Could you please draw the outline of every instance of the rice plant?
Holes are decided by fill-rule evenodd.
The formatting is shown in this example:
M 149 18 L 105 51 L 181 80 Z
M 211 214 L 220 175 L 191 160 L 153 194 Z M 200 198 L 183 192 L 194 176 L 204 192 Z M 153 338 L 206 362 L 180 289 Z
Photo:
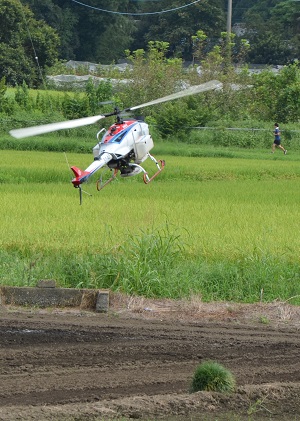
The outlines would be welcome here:
M 219 363 L 210 361 L 206 361 L 201 364 L 197 367 L 193 376 L 191 387 L 192 392 L 202 391 L 221 392 L 232 392 L 235 390 L 236 384 L 235 378 L 231 372 Z
M 0 172 L 1 213 L 0 224 L 0 283 L 15 285 L 34 285 L 37 279 L 56 279 L 58 285 L 69 287 L 103 287 L 138 295 L 174 298 L 187 297 L 191 294 L 199 294 L 204 301 L 221 300 L 248 302 L 260 301 L 262 289 L 264 302 L 294 298 L 293 305 L 299 302 L 299 281 L 300 275 L 298 258 L 300 247 L 299 231 L 300 173 L 297 155 L 289 160 L 167 157 L 167 168 L 147 187 L 140 178 L 118 179 L 100 192 L 95 189 L 94 180 L 83 188 L 93 196 L 84 195 L 83 206 L 79 205 L 78 191 L 70 184 L 71 176 L 63 153 L 1 151 L 3 162 Z M 90 155 L 68 154 L 69 164 L 84 167 L 90 163 Z

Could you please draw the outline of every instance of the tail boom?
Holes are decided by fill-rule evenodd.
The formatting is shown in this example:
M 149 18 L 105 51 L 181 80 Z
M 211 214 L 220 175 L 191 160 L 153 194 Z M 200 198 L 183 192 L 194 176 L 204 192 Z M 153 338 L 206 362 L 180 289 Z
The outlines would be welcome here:
M 72 166 L 71 169 L 73 171 L 75 178 L 72 179 L 72 184 L 77 188 L 83 183 L 87 181 L 92 174 L 98 170 L 103 167 L 112 159 L 111 155 L 107 153 L 104 153 L 100 156 L 99 160 L 95 160 L 86 170 L 82 170 L 76 166 Z

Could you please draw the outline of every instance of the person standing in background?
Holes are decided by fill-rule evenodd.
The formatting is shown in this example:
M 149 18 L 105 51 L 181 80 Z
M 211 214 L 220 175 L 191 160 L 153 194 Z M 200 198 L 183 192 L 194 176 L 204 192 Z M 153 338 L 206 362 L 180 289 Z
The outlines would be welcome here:
M 275 123 L 274 126 L 274 132 L 273 130 L 274 136 L 274 142 L 272 146 L 272 153 L 276 152 L 275 151 L 276 146 L 277 147 L 281 149 L 285 155 L 287 154 L 287 150 L 281 145 L 281 135 L 278 123 Z

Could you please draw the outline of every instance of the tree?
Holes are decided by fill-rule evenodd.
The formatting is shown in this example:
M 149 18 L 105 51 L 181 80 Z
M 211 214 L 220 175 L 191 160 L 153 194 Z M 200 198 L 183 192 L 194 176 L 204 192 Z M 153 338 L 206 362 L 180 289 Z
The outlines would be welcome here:
M 208 35 L 201 52 L 210 51 L 214 45 L 218 44 L 218 35 L 226 29 L 227 7 L 227 0 L 204 0 L 184 7 L 182 0 L 139 1 L 127 0 L 89 0 L 86 6 L 67 0 L 21 0 L 27 4 L 34 13 L 35 19 L 44 21 L 58 32 L 61 42 L 58 52 L 60 59 L 71 59 L 109 64 L 124 57 L 124 50 L 129 49 L 133 51 L 147 48 L 148 42 L 154 39 L 169 43 L 168 57 L 177 57 L 187 61 L 195 59 L 195 44 L 192 38 L 199 30 Z M 284 64 L 298 56 L 300 45 L 299 16 L 298 1 L 288 0 L 236 0 L 233 5 L 233 22 L 244 22 L 248 33 L 242 36 L 252 45 L 246 59 L 251 62 Z M 237 36 L 236 45 L 240 45 L 240 40 Z
M 299 58 L 300 48 L 300 11 L 299 2 L 297 5 L 297 1 L 285 1 L 281 2 L 272 9 L 271 14 L 271 19 L 274 24 L 276 28 L 278 33 L 282 35 L 282 39 L 286 41 L 287 45 L 287 49 L 291 59 Z
M 232 9 L 232 23 L 239 23 L 243 22 L 245 13 L 256 4 L 257 0 L 236 0 L 233 2 Z
M 57 50 L 59 43 L 59 39 L 54 29 L 47 25 L 42 21 L 38 21 L 34 19 L 33 14 L 28 8 L 23 6 L 18 0 L 0 0 L 0 78 L 5 77 L 8 84 L 14 85 L 21 84 L 25 81 L 28 86 L 35 86 L 42 82 L 41 78 L 41 74 L 46 66 L 52 66 L 57 58 Z
M 256 111 L 257 117 L 267 120 L 276 120 L 284 123 L 291 122 L 298 122 L 300 113 L 300 70 L 297 61 L 296 63 L 286 66 L 277 74 L 274 74 L 271 70 L 266 70 L 259 74 L 254 76 L 254 85 L 251 90 L 256 107 Z
M 196 33 L 196 35 L 192 35 L 191 40 L 192 38 L 192 43 L 193 51 L 192 49 L 193 59 L 193 64 L 195 59 L 199 61 L 200 60 L 203 58 L 203 54 L 205 46 L 205 44 L 207 40 L 207 35 L 202 30 L 198 30 Z
M 78 17 L 71 5 L 71 1 L 55 0 L 43 0 L 42 2 L 39 0 L 24 0 L 34 14 L 35 18 L 38 20 L 43 20 L 50 26 L 56 30 L 60 38 L 60 45 L 58 51 L 60 58 L 69 59 L 76 59 L 75 52 L 76 48 L 78 48 L 80 44 L 79 36 L 76 27 L 78 23 Z
M 286 64 L 298 56 L 300 47 L 299 22 L 300 14 L 297 2 L 293 1 L 285 1 L 279 2 L 276 0 L 262 0 L 256 4 L 245 13 L 245 18 L 247 29 L 247 36 L 250 41 L 251 47 L 248 59 L 252 62 L 256 62 L 264 64 Z
M 108 2 L 105 0 L 89 0 L 88 7 L 66 0 L 46 0 L 42 2 L 38 0 L 25 0 L 26 2 L 34 12 L 36 17 L 44 19 L 51 27 L 55 28 L 61 39 L 61 46 L 59 50 L 59 57 L 62 59 L 74 59 L 84 61 L 90 61 L 105 64 L 110 64 L 115 61 L 124 56 L 124 50 L 129 48 L 132 41 L 132 37 L 135 30 L 135 23 L 132 16 L 122 14 L 130 9 L 136 10 L 129 0 L 111 0 Z M 111 13 L 104 11 L 106 10 L 111 11 Z
M 178 0 L 170 0 L 162 2 L 150 3 L 146 2 L 141 8 L 144 13 L 151 13 L 151 11 L 158 9 L 158 3 L 161 10 L 175 10 L 170 12 L 151 15 L 145 15 L 140 18 L 139 29 L 135 38 L 134 48 L 143 48 L 143 45 L 154 39 L 168 42 L 170 46 L 169 55 L 182 58 L 185 60 L 192 60 L 193 55 L 194 43 L 192 36 L 199 30 L 204 31 L 210 39 L 214 38 L 220 32 L 225 29 L 226 23 L 225 14 L 222 0 L 204 0 L 185 8 L 180 8 L 182 1 Z M 163 3 L 163 8 L 160 3 Z
M 170 59 L 166 57 L 169 46 L 168 42 L 154 41 L 149 41 L 147 51 L 140 49 L 131 53 L 128 49 L 126 52 L 127 58 L 131 61 L 133 68 L 129 75 L 129 81 L 124 88 L 125 97 L 122 98 L 126 104 L 141 104 L 150 100 L 164 96 L 174 92 L 174 88 L 178 87 L 183 74 L 182 63 L 182 59 Z
M 93 9 L 84 8 L 80 6 L 74 7 L 78 17 L 78 23 L 76 27 L 80 40 L 80 45 L 75 51 L 78 60 L 86 60 L 104 64 L 110 64 L 124 56 L 124 50 L 129 48 L 132 40 L 132 35 L 135 29 L 134 19 L 130 16 L 119 14 L 117 12 L 123 12 L 129 9 L 129 0 L 110 0 L 109 2 L 101 0 L 90 0 L 89 5 L 99 8 L 115 11 L 116 13 L 108 13 Z

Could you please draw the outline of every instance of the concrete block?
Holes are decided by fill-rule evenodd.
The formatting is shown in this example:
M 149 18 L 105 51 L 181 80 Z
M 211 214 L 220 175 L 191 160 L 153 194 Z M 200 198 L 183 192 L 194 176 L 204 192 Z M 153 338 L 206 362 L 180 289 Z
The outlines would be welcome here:
M 49 288 L 27 287 L 1 287 L 1 294 L 5 305 L 6 304 L 25 306 L 52 307 L 69 307 L 80 306 L 82 295 L 82 291 L 80 290 L 63 288 Z
M 107 289 L 102 289 L 98 291 L 96 303 L 96 311 L 99 312 L 107 312 L 109 308 L 109 290 Z
M 0 304 L 3 305 L 29 306 L 46 307 L 78 307 L 84 310 L 95 310 L 99 312 L 107 312 L 109 308 L 109 290 L 82 289 L 66 288 L 55 288 L 51 286 L 41 287 L 12 287 L 4 286 L 0 288 Z

